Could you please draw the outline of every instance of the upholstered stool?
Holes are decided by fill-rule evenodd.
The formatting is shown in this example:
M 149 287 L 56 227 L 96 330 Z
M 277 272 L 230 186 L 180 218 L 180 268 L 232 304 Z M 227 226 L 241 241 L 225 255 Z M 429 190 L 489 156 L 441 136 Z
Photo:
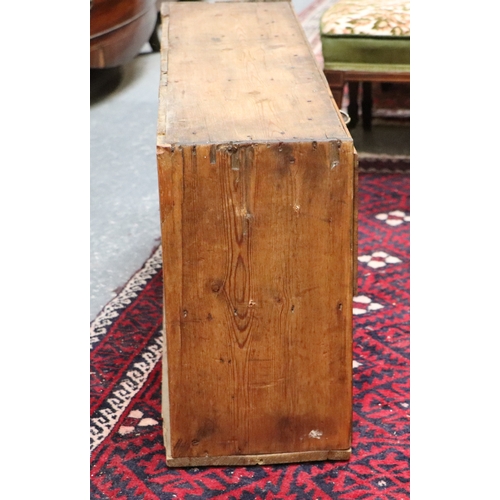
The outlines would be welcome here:
M 410 83 L 410 2 L 406 0 L 339 0 L 322 15 L 320 23 L 320 31 L 324 64 L 324 72 L 330 86 L 334 98 L 340 109 L 345 83 L 349 84 L 349 102 L 348 113 L 351 118 L 351 127 L 355 126 L 358 120 L 358 106 L 357 99 L 359 82 L 363 82 L 362 112 L 364 130 L 371 130 L 372 111 L 371 82 L 382 82 Z

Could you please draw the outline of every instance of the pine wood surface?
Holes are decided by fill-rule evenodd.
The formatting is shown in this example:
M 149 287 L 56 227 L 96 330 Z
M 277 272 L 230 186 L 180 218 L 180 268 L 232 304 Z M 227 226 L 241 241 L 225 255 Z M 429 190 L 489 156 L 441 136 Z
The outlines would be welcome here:
M 210 4 L 202 2 L 173 2 L 168 4 L 170 21 L 167 41 L 164 45 L 165 56 L 174 72 L 165 90 L 167 106 L 160 108 L 166 113 L 164 134 L 171 143 L 186 144 L 261 141 L 275 141 L 351 139 L 338 115 L 332 112 L 329 94 L 324 90 L 325 80 L 320 72 L 290 3 L 284 2 Z
M 174 466 L 267 463 L 348 458 L 351 444 L 352 384 L 352 305 L 355 235 L 355 155 L 351 138 L 340 117 L 322 73 L 318 69 L 289 3 L 207 4 L 195 2 L 163 5 L 162 67 L 158 124 L 158 172 L 164 268 L 165 349 L 162 397 L 167 464 Z

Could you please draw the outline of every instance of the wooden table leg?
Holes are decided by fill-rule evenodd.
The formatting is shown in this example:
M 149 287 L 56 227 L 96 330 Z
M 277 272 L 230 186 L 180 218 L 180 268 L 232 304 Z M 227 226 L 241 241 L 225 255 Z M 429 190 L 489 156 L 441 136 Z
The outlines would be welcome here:
M 326 70 L 324 73 L 326 77 L 333 97 L 339 109 L 341 108 L 342 104 L 344 85 L 345 84 L 344 73 L 341 71 L 336 71 Z
M 362 111 L 363 129 L 367 131 L 371 131 L 372 121 L 372 107 L 373 103 L 372 98 L 372 83 L 369 81 L 363 81 Z

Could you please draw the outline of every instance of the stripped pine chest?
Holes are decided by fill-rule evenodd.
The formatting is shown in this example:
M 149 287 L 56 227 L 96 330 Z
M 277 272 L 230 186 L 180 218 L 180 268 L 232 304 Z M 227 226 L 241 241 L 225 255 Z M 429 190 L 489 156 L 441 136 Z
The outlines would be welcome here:
M 353 143 L 289 2 L 216 3 L 177 2 L 163 4 L 157 153 L 164 277 L 164 344 L 162 402 L 167 464 L 171 466 L 246 465 L 349 458 L 351 442 L 352 388 L 352 300 L 356 279 L 356 156 Z

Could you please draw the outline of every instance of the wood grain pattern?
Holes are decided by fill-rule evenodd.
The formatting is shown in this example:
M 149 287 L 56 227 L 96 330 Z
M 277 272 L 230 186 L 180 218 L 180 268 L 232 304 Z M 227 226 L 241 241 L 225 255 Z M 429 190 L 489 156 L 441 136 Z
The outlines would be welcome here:
M 171 2 L 170 9 L 171 24 L 169 30 L 168 43 L 164 46 L 170 65 L 175 68 L 166 90 L 169 106 L 161 111 L 166 113 L 166 134 L 173 143 L 184 144 L 266 141 L 349 138 L 331 107 L 324 81 L 291 6 L 288 2 L 244 3 L 222 3 L 216 4 L 185 2 Z
M 355 263 L 355 156 L 351 139 L 336 108 L 323 75 L 315 65 L 306 88 L 317 88 L 314 98 L 326 108 L 301 132 L 293 118 L 307 114 L 309 102 L 297 100 L 303 69 L 268 67 L 268 76 L 282 74 L 281 91 L 265 89 L 269 104 L 259 109 L 248 88 L 264 89 L 237 60 L 219 65 L 217 72 L 227 75 L 242 71 L 250 77 L 239 84 L 243 103 L 227 104 L 225 91 L 212 86 L 210 106 L 217 118 L 206 115 L 207 107 L 195 111 L 190 103 L 183 101 L 190 111 L 189 126 L 206 140 L 194 143 L 187 122 L 180 132 L 173 126 L 189 116 L 176 98 L 197 81 L 198 73 L 184 73 L 185 65 L 175 53 L 191 43 L 200 49 L 191 53 L 192 65 L 201 64 L 219 41 L 202 51 L 192 30 L 181 35 L 187 10 L 212 20 L 231 6 L 234 22 L 223 31 L 239 51 L 245 44 L 238 19 L 248 17 L 266 27 L 274 18 L 284 22 L 276 43 L 283 46 L 298 24 L 289 3 L 213 4 L 193 4 L 188 7 L 177 3 L 163 9 L 164 21 L 157 149 L 164 269 L 165 349 L 163 385 L 163 415 L 168 464 L 174 466 L 267 463 L 348 458 L 351 444 L 352 386 L 352 298 Z M 241 140 L 251 128 L 260 139 Z M 242 118 L 239 114 L 251 108 L 252 101 L 257 110 Z M 263 55 L 253 65 L 261 71 Z M 290 48 L 291 54 L 300 52 L 297 43 Z M 287 130 L 277 139 L 273 130 Z M 202 103 L 204 88 L 199 90 L 198 103 Z M 280 8 L 270 13 L 267 7 Z

